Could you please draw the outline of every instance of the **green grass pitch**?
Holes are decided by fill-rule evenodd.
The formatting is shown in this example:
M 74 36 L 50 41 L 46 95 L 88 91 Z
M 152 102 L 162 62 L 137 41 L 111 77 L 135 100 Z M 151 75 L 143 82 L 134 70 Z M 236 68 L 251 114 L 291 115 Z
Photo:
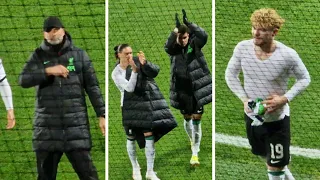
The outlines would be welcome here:
M 109 134 L 108 147 L 109 151 L 108 162 L 108 176 L 110 180 L 126 179 L 130 179 L 132 172 L 131 165 L 126 150 L 126 136 L 122 126 L 121 118 L 120 99 L 120 93 L 112 81 L 111 75 L 115 62 L 113 47 L 121 43 L 127 43 L 131 44 L 135 55 L 140 49 L 144 52 L 147 59 L 159 65 L 161 69 L 156 81 L 167 101 L 169 104 L 169 93 L 170 61 L 163 47 L 170 33 L 175 27 L 174 17 L 177 11 L 182 23 L 182 7 L 186 10 L 188 19 L 204 28 L 209 35 L 209 40 L 203 50 L 210 69 L 212 64 L 212 18 L 212 1 L 204 0 L 197 1 L 183 0 L 172 1 L 168 0 L 160 1 L 153 0 L 147 1 L 138 0 L 118 1 L 113 0 L 108 3 L 109 9 L 109 21 L 108 25 L 109 37 L 108 50 L 109 56 L 108 63 L 109 87 L 108 85 L 109 122 Z M 212 112 L 211 103 L 205 107 L 205 112 L 202 119 L 203 136 L 199 155 L 201 166 L 196 169 L 190 169 L 189 162 L 191 155 L 190 143 L 184 130 L 183 125 L 183 119 L 179 111 L 171 108 L 178 123 L 178 127 L 160 140 L 156 145 L 155 171 L 157 172 L 160 179 L 180 180 L 199 179 L 205 180 L 212 179 Z M 144 150 L 138 150 L 138 158 L 144 177 L 146 170 L 146 163 Z
M 243 116 L 243 106 L 241 102 L 228 88 L 224 79 L 224 75 L 227 64 L 237 43 L 242 40 L 251 38 L 251 30 L 250 17 L 254 10 L 267 7 L 276 9 L 279 13 L 286 21 L 276 39 L 296 50 L 305 64 L 311 76 L 312 81 L 307 90 L 297 97 L 290 103 L 291 111 L 291 141 L 293 146 L 297 146 L 305 148 L 319 149 L 319 116 L 318 107 L 320 102 L 318 97 L 320 85 L 319 80 L 319 24 L 319 2 L 314 0 L 310 1 L 280 1 L 272 0 L 263 2 L 250 0 L 238 1 L 226 1 L 218 0 L 215 4 L 215 34 L 216 38 L 215 47 L 215 73 L 216 77 L 215 94 L 216 92 L 215 122 L 216 132 L 221 133 L 246 137 Z M 266 168 L 263 162 L 256 157 L 252 155 L 249 149 L 243 149 L 216 143 L 216 179 L 267 179 Z M 305 157 L 292 155 L 292 160 L 289 166 L 296 179 L 320 179 L 320 174 L 316 167 L 320 166 L 319 159 L 310 159 Z
M 31 53 L 35 48 L 39 46 L 43 38 L 42 29 L 44 19 L 48 16 L 53 15 L 60 16 L 67 30 L 72 36 L 75 45 L 87 51 L 92 60 L 97 72 L 98 77 L 103 94 L 105 91 L 105 0 L 75 0 L 71 1 L 59 0 L 38 1 L 38 0 L 4 0 L 0 2 L 0 57 L 2 58 L 9 82 L 12 88 L 14 99 L 15 112 L 17 123 L 15 129 L 10 131 L 5 130 L 6 120 L 6 115 L 3 103 L 0 101 L 0 106 L 2 110 L 0 113 L 0 140 L 1 144 L 0 149 L 0 180 L 32 180 L 36 179 L 36 167 L 35 156 L 32 150 L 31 142 L 32 132 L 32 126 L 35 98 L 35 92 L 34 88 L 24 89 L 18 86 L 18 76 Z M 92 156 L 95 166 L 97 167 L 100 179 L 105 179 L 105 141 L 98 127 L 98 121 L 91 106 L 90 109 L 90 114 L 91 130 L 93 142 Z M 57 179 L 77 179 L 77 176 L 64 155 L 59 165 Z

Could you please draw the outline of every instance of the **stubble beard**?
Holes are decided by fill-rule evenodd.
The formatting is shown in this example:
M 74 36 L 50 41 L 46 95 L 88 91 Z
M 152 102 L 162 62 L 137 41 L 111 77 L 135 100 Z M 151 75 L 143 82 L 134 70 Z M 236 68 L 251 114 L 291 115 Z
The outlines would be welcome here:
M 53 40 L 47 39 L 47 42 L 52 45 L 56 45 L 61 43 L 63 40 L 63 36 L 59 37 Z

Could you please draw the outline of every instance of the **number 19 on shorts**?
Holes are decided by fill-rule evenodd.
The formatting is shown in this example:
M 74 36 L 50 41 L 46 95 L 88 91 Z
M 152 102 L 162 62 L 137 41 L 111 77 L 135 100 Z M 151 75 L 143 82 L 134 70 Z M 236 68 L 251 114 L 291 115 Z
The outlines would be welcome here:
M 282 159 L 284 157 L 283 146 L 282 144 L 278 144 L 272 145 L 274 144 L 270 143 L 271 153 L 271 159 Z

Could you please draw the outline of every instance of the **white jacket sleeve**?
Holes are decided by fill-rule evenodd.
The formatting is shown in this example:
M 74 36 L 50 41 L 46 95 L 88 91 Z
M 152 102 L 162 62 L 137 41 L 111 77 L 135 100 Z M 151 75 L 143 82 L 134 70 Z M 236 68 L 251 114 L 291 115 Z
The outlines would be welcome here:
M 297 53 L 295 51 L 293 54 L 292 52 L 292 57 L 291 57 L 293 65 L 292 63 L 292 66 L 291 71 L 294 75 L 296 79 L 296 81 L 289 91 L 288 90 L 284 96 L 287 97 L 288 101 L 291 101 L 294 97 L 307 88 L 311 81 L 311 79 L 308 71 L 304 64 Z
M 0 91 L 2 99 L 5 105 L 7 111 L 8 110 L 13 109 L 13 105 L 12 94 L 11 88 L 6 78 L 1 82 L 0 83 Z
M 132 71 L 129 81 L 124 77 L 123 77 L 120 72 L 116 67 L 112 73 L 112 78 L 119 90 L 122 91 L 133 92 L 135 88 L 137 80 L 137 76 L 139 74 Z
M 0 78 L 2 81 L 0 83 L 0 93 L 3 101 L 6 108 L 6 110 L 13 109 L 12 93 L 11 88 L 6 77 L 5 69 L 4 68 L 2 63 L 2 59 L 0 59 Z
M 235 48 L 233 55 L 230 60 L 228 64 L 227 68 L 225 72 L 225 79 L 227 84 L 230 89 L 237 97 L 243 101 L 244 101 L 248 98 L 246 93 L 243 87 L 239 78 L 239 75 L 241 71 L 241 62 L 238 48 L 238 44 Z

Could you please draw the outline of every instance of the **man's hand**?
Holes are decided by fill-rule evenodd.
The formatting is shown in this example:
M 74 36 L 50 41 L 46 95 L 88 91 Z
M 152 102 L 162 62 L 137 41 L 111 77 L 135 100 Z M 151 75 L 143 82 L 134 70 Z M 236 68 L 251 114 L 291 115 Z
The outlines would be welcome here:
M 183 16 L 183 21 L 185 25 L 189 26 L 191 24 L 188 20 L 186 14 L 186 12 L 183 8 L 182 10 Z
M 105 118 L 103 117 L 99 117 L 99 126 L 101 131 L 103 135 L 104 137 L 105 135 Z
M 268 97 L 266 97 L 268 98 L 261 103 L 266 104 L 266 105 L 265 109 L 266 108 L 268 113 L 272 112 L 284 106 L 288 101 L 288 100 L 285 96 L 273 95 Z
M 52 67 L 47 67 L 45 70 L 46 74 L 48 75 L 59 76 L 63 76 L 65 78 L 68 76 L 69 72 L 67 68 L 62 65 L 56 65 Z
M 7 112 L 7 122 L 8 120 L 7 124 L 6 129 L 10 129 L 14 128 L 16 122 L 15 119 L 14 111 L 13 109 L 9 109 Z
M 140 53 L 137 53 L 138 58 L 142 66 L 143 65 L 147 62 L 146 61 L 145 56 L 143 52 L 141 51 L 138 52 Z

